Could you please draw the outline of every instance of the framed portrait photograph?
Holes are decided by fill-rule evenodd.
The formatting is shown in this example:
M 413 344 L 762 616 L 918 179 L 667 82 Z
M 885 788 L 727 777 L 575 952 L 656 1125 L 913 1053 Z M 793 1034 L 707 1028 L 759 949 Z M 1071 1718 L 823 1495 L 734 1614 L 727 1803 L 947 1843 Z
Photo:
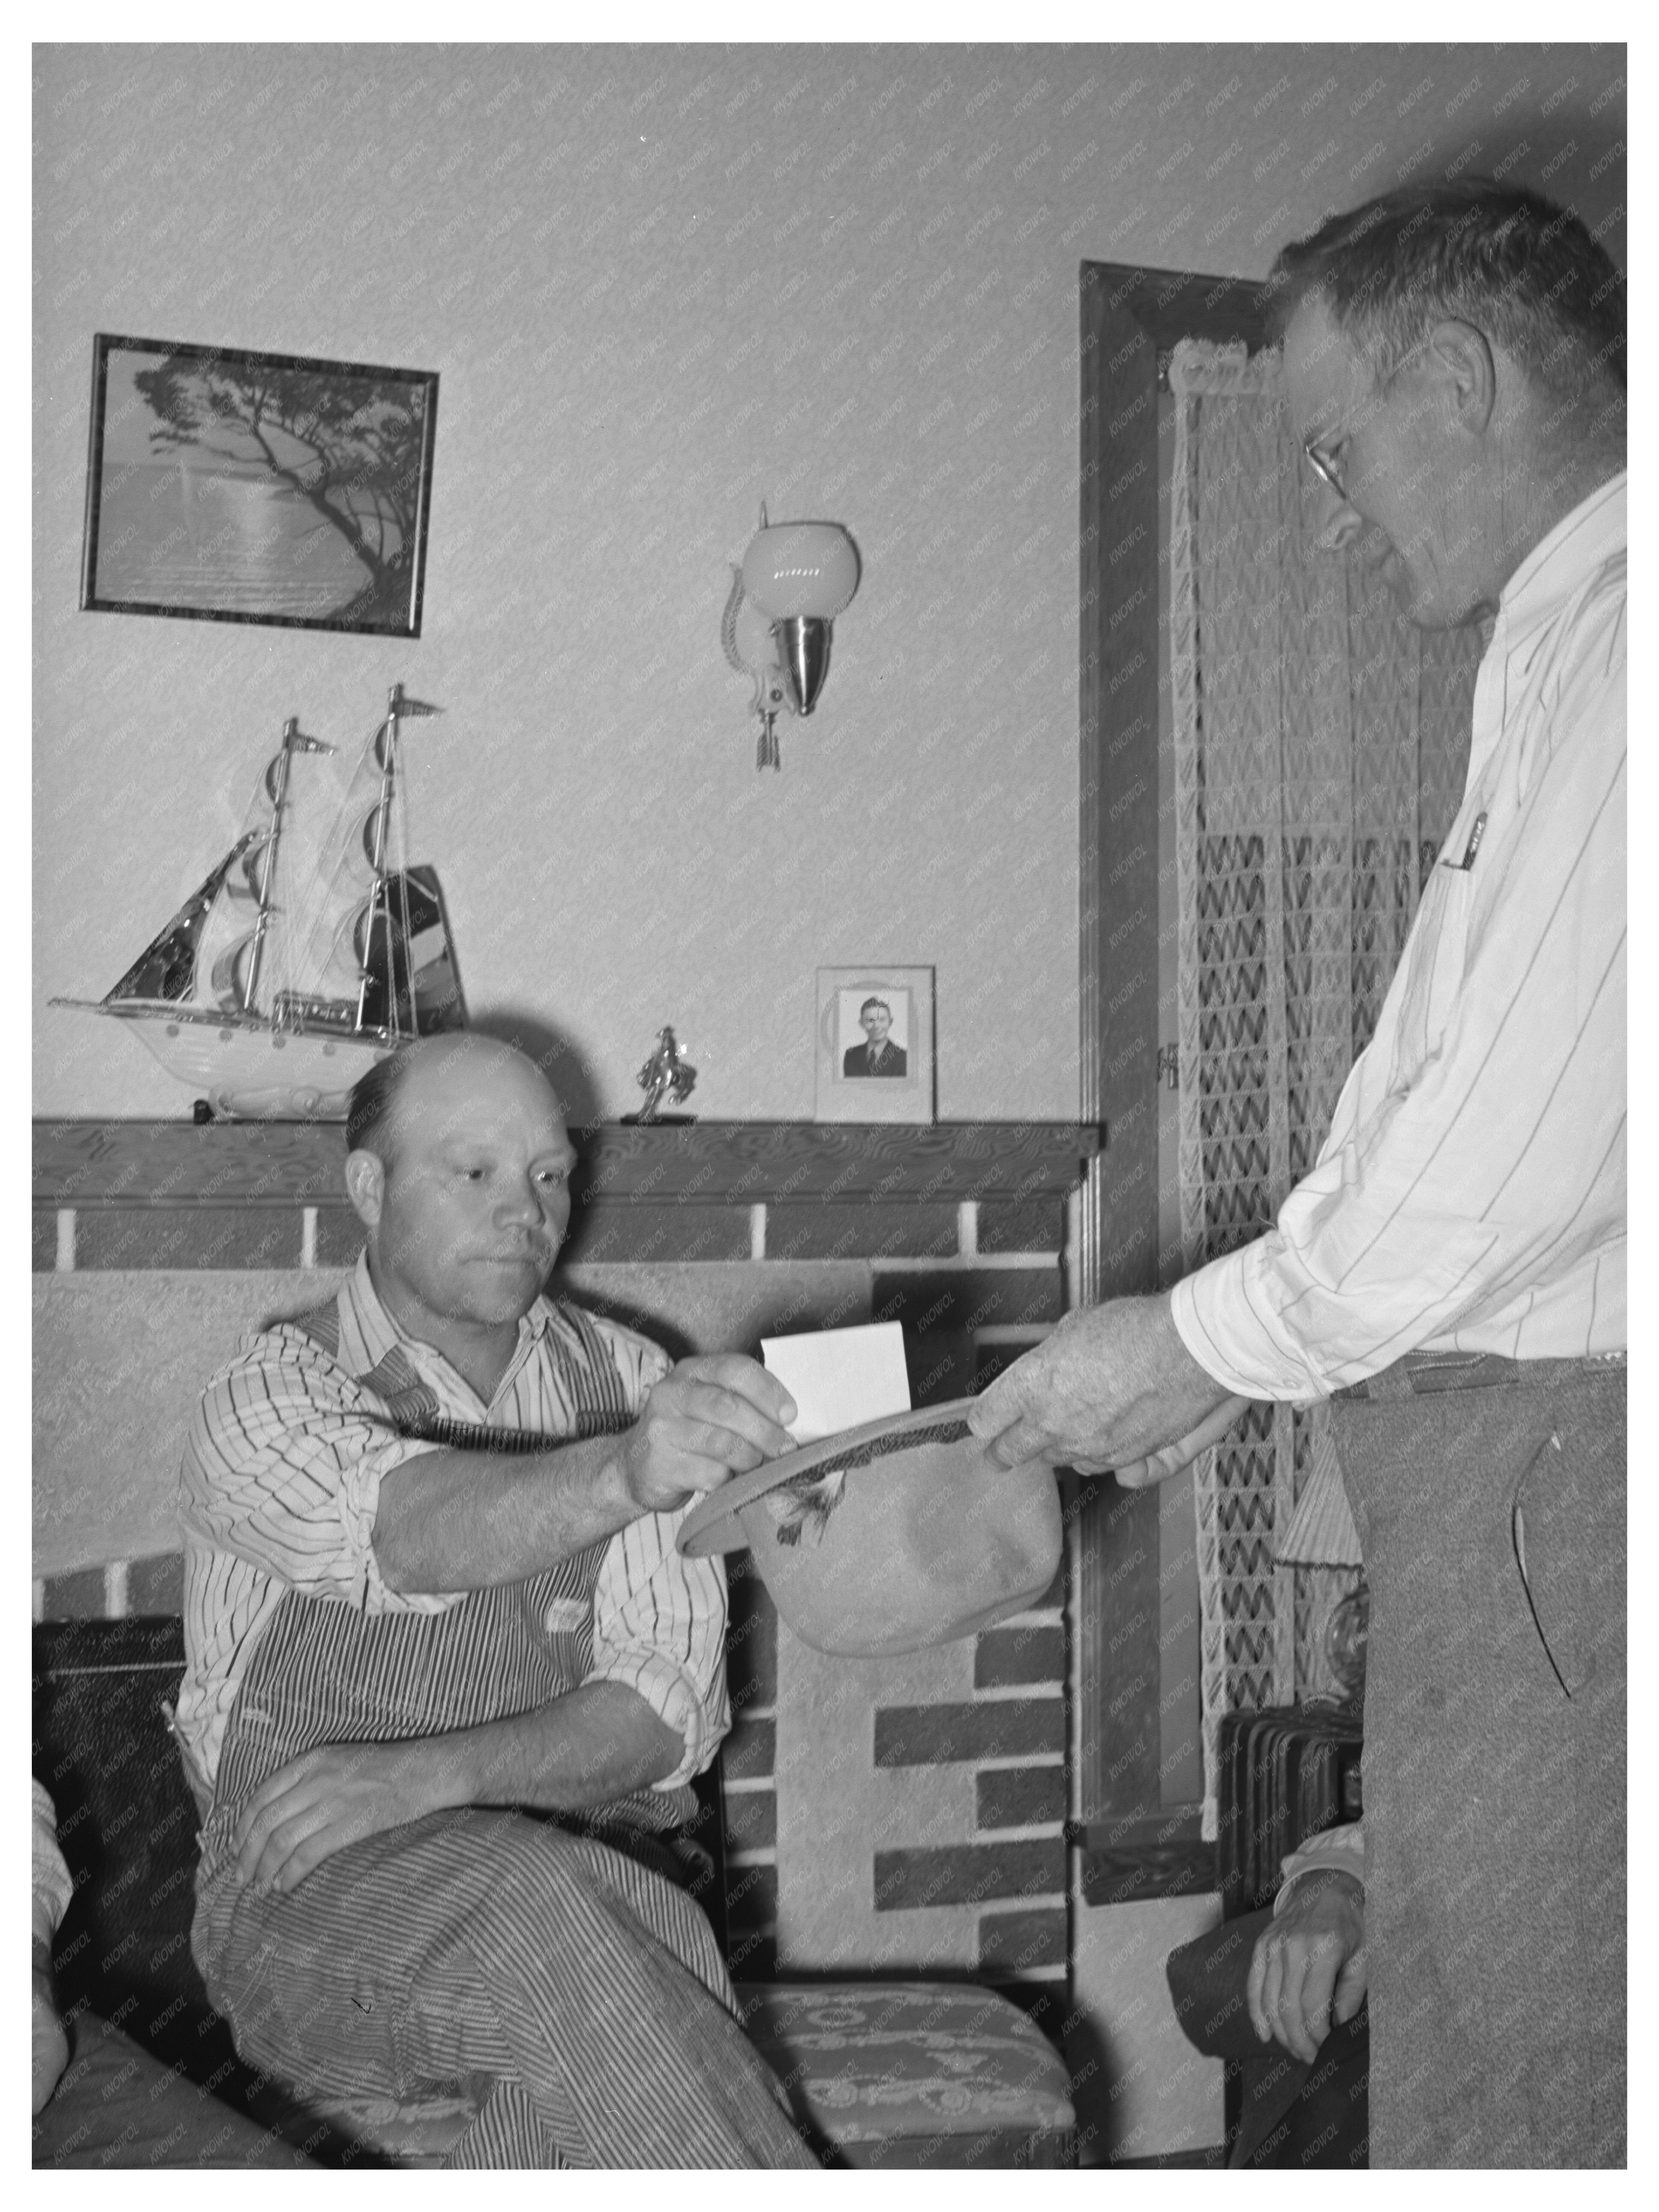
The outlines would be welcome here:
M 930 967 L 820 968 L 817 972 L 817 1076 L 815 1117 L 818 1121 L 932 1123 L 934 1118 L 933 971 Z
M 418 637 L 435 429 L 437 374 L 102 334 L 95 336 L 81 607 L 85 609 Z

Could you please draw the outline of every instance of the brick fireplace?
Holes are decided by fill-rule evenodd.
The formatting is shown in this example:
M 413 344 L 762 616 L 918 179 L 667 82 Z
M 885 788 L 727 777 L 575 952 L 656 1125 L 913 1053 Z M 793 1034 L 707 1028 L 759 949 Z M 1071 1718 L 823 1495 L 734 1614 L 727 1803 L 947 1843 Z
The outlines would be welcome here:
M 750 1980 L 779 1971 L 957 1972 L 1011 1989 L 1044 2013 L 1066 1976 L 1066 1572 L 1031 1612 L 968 1642 L 880 1662 L 826 1659 L 790 1635 L 741 1553 L 732 1559 L 728 1676 L 736 1722 L 723 1759 L 733 1969 Z M 981 1125 L 908 1129 L 741 1123 L 580 1129 L 574 1211 L 557 1283 L 579 1302 L 643 1328 L 676 1352 L 756 1346 L 759 1335 L 893 1319 L 903 1324 L 914 1402 L 938 1402 L 975 1389 L 1048 1328 L 1068 1305 L 1069 1206 L 1096 1136 L 1070 1125 Z M 246 1326 L 320 1302 L 358 1250 L 357 1225 L 344 1197 L 338 1125 L 39 1122 L 34 1127 L 35 1618 L 176 1613 L 182 1571 L 171 1515 L 174 1469 L 197 1392 Z

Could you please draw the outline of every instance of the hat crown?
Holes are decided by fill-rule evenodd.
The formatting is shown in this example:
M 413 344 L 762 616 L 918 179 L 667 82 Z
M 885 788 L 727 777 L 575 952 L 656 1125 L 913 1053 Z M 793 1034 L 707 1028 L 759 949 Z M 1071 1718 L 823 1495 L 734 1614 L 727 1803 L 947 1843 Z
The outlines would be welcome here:
M 1060 1562 L 1064 1533 L 1053 1470 L 1041 1462 L 1004 1468 L 966 1428 L 964 1401 L 906 1416 L 787 1456 L 728 1486 L 737 1495 L 714 1492 L 681 1530 L 682 1548 L 698 1551 L 748 1547 L 781 1618 L 802 1641 L 820 1651 L 847 1656 L 897 1654 L 965 1637 L 1036 1603 L 1051 1584 Z

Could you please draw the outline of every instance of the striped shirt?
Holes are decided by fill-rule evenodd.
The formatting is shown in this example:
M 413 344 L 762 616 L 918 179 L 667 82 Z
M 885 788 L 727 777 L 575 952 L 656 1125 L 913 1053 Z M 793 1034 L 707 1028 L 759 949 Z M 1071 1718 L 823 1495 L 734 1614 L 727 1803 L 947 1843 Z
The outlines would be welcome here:
M 1291 1887 L 1298 1876 L 1317 1871 L 1340 1871 L 1364 1885 L 1364 1830 L 1362 1823 L 1340 1825 L 1309 1836 L 1284 1859 L 1280 1871 L 1282 1883 L 1273 1905 L 1275 1917 L 1283 1911 L 1288 1901 Z
M 333 1357 L 300 1323 L 281 1323 L 245 1337 L 238 1355 L 208 1385 L 191 1427 L 181 1477 L 180 1516 L 185 1536 L 185 1621 L 186 1668 L 176 1714 L 178 1732 L 199 1793 L 210 1796 L 228 1720 L 254 1650 L 287 1592 L 350 1607 L 364 1615 L 444 1612 L 467 1595 L 398 1592 L 383 1583 L 372 1544 L 380 1483 L 389 1471 L 434 1445 L 387 1431 L 399 1408 L 371 1384 L 413 1370 L 414 1390 L 396 1394 L 441 1418 L 568 1438 L 577 1434 L 571 1364 L 585 1358 L 576 1326 L 557 1304 L 541 1297 L 520 1322 L 517 1348 L 488 1407 L 438 1351 L 403 1334 L 375 1295 L 364 1255 L 337 1295 L 338 1358 Z M 685 1741 L 683 1762 L 653 1787 L 672 1791 L 708 1765 L 731 1723 L 724 1672 L 725 1581 L 719 1560 L 682 1559 L 673 1540 L 689 1505 L 676 1513 L 643 1515 L 608 1542 L 586 1621 L 548 1620 L 549 1631 L 591 1627 L 593 1662 L 586 1679 L 619 1680 L 635 1691 Z M 648 1340 L 596 1316 L 582 1316 L 613 1362 L 617 1413 L 631 1418 L 672 1362 Z
M 73 1881 L 58 1842 L 55 1810 L 50 1796 L 38 1779 L 32 1779 L 32 1838 L 33 1941 L 48 1945 L 69 1905 L 73 1893 Z
M 1475 688 L 1471 755 L 1463 800 L 1434 867 L 1370 1045 L 1352 1068 L 1316 1166 L 1287 1198 L 1272 1232 L 1178 1284 L 1172 1314 L 1188 1351 L 1212 1375 L 1243 1396 L 1308 1403 L 1365 1378 L 1415 1350 L 1492 1352 L 1520 1359 L 1579 1357 L 1623 1349 L 1626 1338 L 1626 477 L 1622 471 L 1578 506 L 1528 556 L 1506 586 Z

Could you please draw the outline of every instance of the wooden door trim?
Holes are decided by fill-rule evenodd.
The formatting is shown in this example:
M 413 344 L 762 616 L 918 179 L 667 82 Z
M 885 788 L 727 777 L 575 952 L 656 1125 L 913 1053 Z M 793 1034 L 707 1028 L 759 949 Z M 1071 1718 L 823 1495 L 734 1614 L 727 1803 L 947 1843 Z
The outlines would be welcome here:
M 1158 1039 L 1158 696 L 1161 657 L 1158 617 L 1158 394 L 1174 343 L 1188 336 L 1260 348 L 1266 341 L 1266 287 L 1243 280 L 1085 261 L 1080 267 L 1079 1120 L 1104 1133 L 1082 1194 L 1078 1279 L 1084 1304 L 1158 1288 L 1157 1054 Z M 1109 1477 L 1093 1486 L 1080 1516 L 1079 1693 L 1082 1736 L 1079 1812 L 1085 1832 L 1164 1817 L 1160 1771 L 1159 1531 L 1158 1492 L 1124 1491 Z

